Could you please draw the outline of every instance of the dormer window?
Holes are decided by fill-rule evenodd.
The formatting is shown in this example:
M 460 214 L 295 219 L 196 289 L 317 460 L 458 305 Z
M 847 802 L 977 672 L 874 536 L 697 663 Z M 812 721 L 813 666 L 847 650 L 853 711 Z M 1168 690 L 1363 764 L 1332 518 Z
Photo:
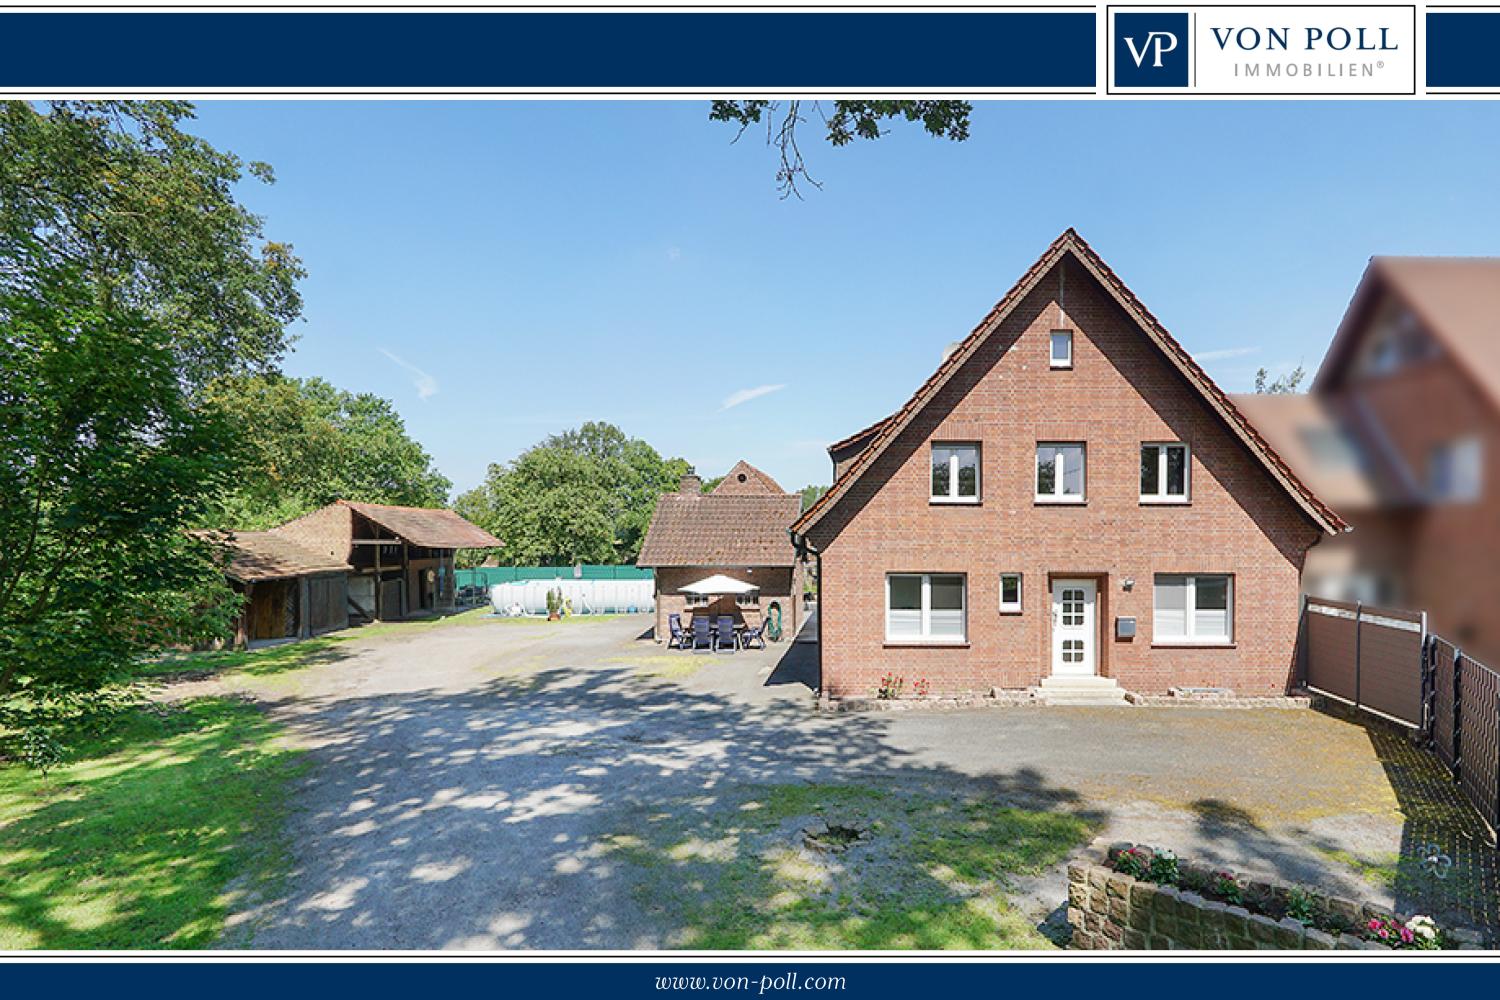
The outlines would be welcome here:
M 978 503 L 980 498 L 980 481 L 979 445 L 974 443 L 935 443 L 932 448 L 931 485 L 930 500 L 935 503 Z
M 1060 329 L 1051 331 L 1050 340 L 1050 367 L 1054 369 L 1068 369 L 1073 367 L 1073 334 L 1071 330 Z

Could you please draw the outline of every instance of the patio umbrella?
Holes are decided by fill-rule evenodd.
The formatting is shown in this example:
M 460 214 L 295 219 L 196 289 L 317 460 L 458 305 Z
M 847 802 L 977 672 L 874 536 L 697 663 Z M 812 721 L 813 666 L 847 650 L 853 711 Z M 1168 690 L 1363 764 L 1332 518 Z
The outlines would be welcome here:
M 739 595 L 759 591 L 759 586 L 734 579 L 722 574 L 717 574 L 679 588 L 679 592 L 702 595 Z

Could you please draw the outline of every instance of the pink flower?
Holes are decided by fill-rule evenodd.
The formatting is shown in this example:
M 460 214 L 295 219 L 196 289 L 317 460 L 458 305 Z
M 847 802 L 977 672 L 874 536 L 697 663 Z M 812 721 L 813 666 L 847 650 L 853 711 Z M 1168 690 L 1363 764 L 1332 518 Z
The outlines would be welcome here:
M 1409 928 L 1403 927 L 1400 931 L 1401 940 L 1405 943 L 1410 944 L 1414 939 L 1414 934 Z
M 1390 933 L 1388 929 L 1382 926 L 1377 932 L 1379 937 L 1383 939 L 1388 938 Z
M 1382 924 L 1380 920 L 1376 919 L 1371 919 L 1367 925 L 1369 930 L 1374 931 L 1378 931 L 1382 929 Z

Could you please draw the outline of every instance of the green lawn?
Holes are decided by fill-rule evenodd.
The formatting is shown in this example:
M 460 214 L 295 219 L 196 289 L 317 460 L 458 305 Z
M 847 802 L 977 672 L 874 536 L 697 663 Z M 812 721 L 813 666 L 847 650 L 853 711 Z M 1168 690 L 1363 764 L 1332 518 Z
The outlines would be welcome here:
M 638 898 L 670 928 L 672 946 L 695 949 L 1047 949 L 1055 946 L 1018 913 L 1007 898 L 1013 876 L 1037 874 L 1058 863 L 1092 834 L 1091 824 L 1070 814 L 1004 808 L 982 800 L 938 795 L 911 795 L 858 786 L 788 785 L 742 790 L 707 808 L 695 801 L 643 814 L 633 829 L 611 838 L 612 853 L 630 865 Z M 803 831 L 826 829 L 826 846 L 809 847 Z
M 288 790 L 299 766 L 296 754 L 276 746 L 277 729 L 252 704 L 230 699 L 204 699 L 173 707 L 153 706 L 127 711 L 105 734 L 73 746 L 65 763 L 45 777 L 18 764 L 0 764 L 0 949 L 202 948 L 214 943 L 234 902 L 244 894 L 270 889 L 289 862 L 283 831 Z

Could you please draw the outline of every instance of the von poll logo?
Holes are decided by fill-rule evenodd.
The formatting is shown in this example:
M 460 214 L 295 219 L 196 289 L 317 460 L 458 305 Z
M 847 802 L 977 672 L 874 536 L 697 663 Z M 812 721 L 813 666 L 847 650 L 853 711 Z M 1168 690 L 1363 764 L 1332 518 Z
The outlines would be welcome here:
M 1121 13 L 1114 16 L 1114 83 L 1116 87 L 1184 88 L 1189 85 L 1189 60 L 1190 38 L 1189 15 L 1185 13 Z

